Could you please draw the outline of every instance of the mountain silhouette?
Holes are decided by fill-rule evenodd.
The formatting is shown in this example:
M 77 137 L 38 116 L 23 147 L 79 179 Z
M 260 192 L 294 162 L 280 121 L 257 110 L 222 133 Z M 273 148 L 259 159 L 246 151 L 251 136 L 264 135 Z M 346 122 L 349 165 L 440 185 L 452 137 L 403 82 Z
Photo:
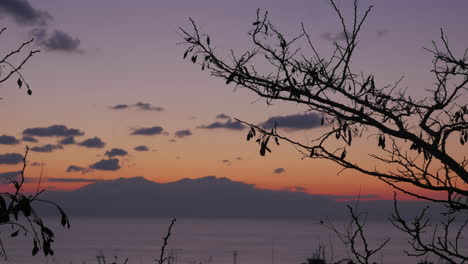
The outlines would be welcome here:
M 277 218 L 311 218 L 316 219 L 335 218 L 339 219 L 347 217 L 345 203 L 336 201 L 337 196 L 315 195 L 303 192 L 266 190 L 258 188 L 254 185 L 213 176 L 208 176 L 203 178 L 193 179 L 185 178 L 174 182 L 160 183 L 150 181 L 142 177 L 122 178 L 97 182 L 72 191 L 50 191 L 45 194 L 46 198 L 58 202 L 70 215 L 85 216 L 161 217 L 249 217 L 256 218 L 260 217 Z M 375 218 L 388 217 L 391 210 L 391 201 L 360 202 L 361 208 L 377 211 L 374 215 Z M 404 207 L 413 204 L 406 202 Z

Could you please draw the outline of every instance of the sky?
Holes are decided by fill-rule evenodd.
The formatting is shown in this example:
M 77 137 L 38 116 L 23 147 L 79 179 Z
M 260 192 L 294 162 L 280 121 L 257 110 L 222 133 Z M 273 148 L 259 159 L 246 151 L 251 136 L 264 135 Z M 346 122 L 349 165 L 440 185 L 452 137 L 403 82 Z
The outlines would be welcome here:
M 247 131 L 234 122 L 235 118 L 259 124 L 282 116 L 285 125 L 281 131 L 301 141 L 316 137 L 324 130 L 317 125 L 317 115 L 304 113 L 305 109 L 299 106 L 277 102 L 270 107 L 250 92 L 228 85 L 181 58 L 184 52 L 178 27 L 189 28 L 188 18 L 192 17 L 204 32 L 209 33 L 218 53 L 228 55 L 231 49 L 240 52 L 252 47 L 247 36 L 258 8 L 269 11 L 270 17 L 280 30 L 291 36 L 300 33 L 300 22 L 304 24 L 320 51 L 326 54 L 330 52 L 332 39 L 340 32 L 339 21 L 326 0 L 307 1 L 247 0 L 228 1 L 90 0 L 3 0 L 0 4 L 0 27 L 7 27 L 0 37 L 2 43 L 0 54 L 6 54 L 34 36 L 36 41 L 15 57 L 15 62 L 24 58 L 30 49 L 40 49 L 20 71 L 32 89 L 32 97 L 17 88 L 16 77 L 0 84 L 0 124 L 0 176 L 10 175 L 20 169 L 20 158 L 27 144 L 30 148 L 27 176 L 32 178 L 42 176 L 41 188 L 55 190 L 71 190 L 87 184 L 86 180 L 141 176 L 161 183 L 213 175 L 276 190 L 299 188 L 313 194 L 350 195 L 375 195 L 390 199 L 393 190 L 375 179 L 349 171 L 336 175 L 341 169 L 332 163 L 305 159 L 291 146 L 284 143 L 274 148 L 272 154 L 262 157 L 258 154 L 258 145 L 245 140 Z M 466 1 L 398 0 L 394 1 L 360 1 L 360 11 L 371 4 L 375 6 L 363 29 L 358 52 L 353 65 L 357 71 L 375 74 L 377 83 L 388 84 L 405 75 L 404 84 L 412 96 L 422 97 L 434 81 L 430 73 L 432 56 L 423 49 L 440 37 L 440 28 L 444 29 L 454 50 L 461 53 L 468 44 L 466 29 Z M 372 164 L 367 154 L 377 149 L 362 140 L 353 151 L 356 161 Z M 346 15 L 350 12 L 350 1 L 341 1 L 340 6 Z M 69 179 L 61 182 L 45 180 L 50 178 Z

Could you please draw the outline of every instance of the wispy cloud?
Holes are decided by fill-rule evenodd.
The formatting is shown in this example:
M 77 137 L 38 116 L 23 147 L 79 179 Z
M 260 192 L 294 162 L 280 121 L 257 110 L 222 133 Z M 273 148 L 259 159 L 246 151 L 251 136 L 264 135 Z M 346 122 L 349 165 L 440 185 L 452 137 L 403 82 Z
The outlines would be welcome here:
M 134 104 L 119 104 L 112 106 L 108 107 L 111 108 L 109 109 L 116 110 L 135 109 L 141 111 L 155 111 L 157 112 L 164 111 L 164 108 L 162 107 L 152 105 L 151 103 L 138 102 Z
M 72 36 L 65 32 L 60 30 L 56 30 L 49 32 L 43 28 L 38 28 L 31 30 L 31 34 L 36 40 L 37 45 L 44 48 L 48 51 L 55 51 L 73 53 L 82 53 L 84 52 L 80 47 L 81 42 L 79 38 L 72 37 Z
M 261 124 L 265 129 L 270 129 L 276 124 L 277 128 L 281 128 L 287 130 L 305 130 L 321 126 L 321 118 L 318 114 L 312 113 L 306 114 L 298 114 L 282 116 L 275 116 L 271 117 Z
M 184 129 L 186 130 L 180 130 L 175 132 L 175 136 L 178 138 L 182 138 L 184 137 L 191 136 L 192 134 L 192 132 L 188 129 Z
M 85 140 L 77 144 L 78 145 L 89 148 L 104 148 L 106 144 L 98 137 L 94 137 Z
M 0 154 L 0 164 L 4 164 L 11 165 L 17 164 L 23 162 L 23 155 L 16 153 L 7 153 L 5 154 Z
M 37 146 L 30 148 L 31 151 L 36 152 L 49 153 L 54 151 L 55 150 L 63 149 L 63 146 L 59 145 L 46 144 L 46 145 L 41 146 Z
M 89 166 L 91 169 L 109 171 L 115 171 L 120 169 L 119 160 L 114 158 L 110 159 L 104 159 L 97 162 Z
M 222 122 L 214 122 L 208 125 L 204 125 L 198 126 L 198 128 L 207 129 L 217 129 L 236 130 L 241 130 L 245 129 L 245 126 L 241 123 L 237 121 L 234 121 L 230 119 L 226 120 L 228 121 Z
M 162 127 L 158 126 L 152 126 L 154 127 L 141 128 L 133 129 L 133 133 L 132 131 L 131 135 L 139 135 L 148 136 L 159 135 L 164 134 L 164 130 Z
M 0 16 L 7 16 L 13 19 L 18 25 L 25 26 L 44 26 L 53 20 L 52 16 L 48 12 L 37 9 L 32 6 L 28 0 L 0 0 Z
M 23 131 L 23 135 L 26 136 L 49 137 L 59 137 L 76 136 L 80 136 L 84 135 L 84 132 L 80 131 L 79 129 L 69 128 L 64 125 L 52 125 L 48 127 L 42 127 L 28 128 L 24 130 Z
M 19 143 L 19 140 L 15 138 L 17 137 L 5 135 L 1 135 L 0 138 L 0 144 L 9 145 L 15 145 Z
M 105 152 L 105 156 L 112 157 L 110 158 L 114 157 L 119 156 L 124 156 L 128 155 L 128 152 L 122 149 L 118 148 L 114 148 L 110 150 Z
M 143 145 L 139 145 L 140 146 L 136 146 L 134 149 L 135 151 L 139 151 L 141 152 L 145 151 L 149 151 L 149 148 L 147 146 Z

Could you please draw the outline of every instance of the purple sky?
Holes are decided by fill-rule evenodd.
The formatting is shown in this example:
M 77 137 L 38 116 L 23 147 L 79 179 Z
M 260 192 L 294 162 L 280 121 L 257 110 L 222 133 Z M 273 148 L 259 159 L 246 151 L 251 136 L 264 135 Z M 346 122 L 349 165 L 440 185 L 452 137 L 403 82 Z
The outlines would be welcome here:
M 300 185 L 312 192 L 346 192 L 338 185 L 353 182 L 351 175 L 339 179 L 323 180 L 309 171 L 334 176 L 338 170 L 327 163 L 302 162 L 292 147 L 282 146 L 277 153 L 267 159 L 259 157 L 257 146 L 245 142 L 245 133 L 232 130 L 216 130 L 197 128 L 225 120 L 214 118 L 221 113 L 253 122 L 262 122 L 273 116 L 303 113 L 305 109 L 292 105 L 276 104 L 268 108 L 252 94 L 241 90 L 233 94 L 233 89 L 182 59 L 183 47 L 175 45 L 182 40 L 178 35 L 178 26 L 189 27 L 188 17 L 194 18 L 204 32 L 210 33 L 219 53 L 227 55 L 230 49 L 241 51 L 251 47 L 246 34 L 255 18 L 256 8 L 268 10 L 271 18 L 286 35 L 292 36 L 300 32 L 300 21 L 304 24 L 322 53 L 329 53 L 331 42 L 323 37 L 327 33 L 332 36 L 340 32 L 339 22 L 327 1 L 287 1 L 245 0 L 229 1 L 201 0 L 197 1 L 115 0 L 61 0 L 9 0 L 0 2 L 0 25 L 9 28 L 1 37 L 3 54 L 31 37 L 31 31 L 39 39 L 36 43 L 42 51 L 28 62 L 22 71 L 35 93 L 31 97 L 15 88 L 15 81 L 1 84 L 1 134 L 20 138 L 24 129 L 58 124 L 84 131 L 86 135 L 76 139 L 78 143 L 97 136 L 106 143 L 104 148 L 84 148 L 75 144 L 47 153 L 34 152 L 31 156 L 32 161 L 47 163 L 47 177 L 72 177 L 107 178 L 141 176 L 166 181 L 210 175 L 224 176 L 277 189 Z M 440 27 L 444 29 L 454 50 L 460 54 L 468 44 L 466 13 L 468 2 L 463 0 L 442 1 L 424 0 L 394 0 L 390 1 L 360 1 L 361 11 L 371 3 L 375 7 L 362 31 L 359 52 L 354 62 L 355 71 L 375 72 L 377 84 L 386 84 L 405 76 L 404 84 L 414 96 L 422 96 L 433 82 L 429 73 L 432 58 L 422 47 L 431 47 L 431 41 L 440 38 Z M 65 173 L 69 165 L 88 168 L 105 158 L 104 154 L 113 148 L 122 148 L 130 154 L 119 158 L 120 169 L 115 171 L 100 171 Z M 164 128 L 158 135 L 138 137 L 129 134 L 143 128 L 159 127 Z M 2 153 L 21 153 L 25 142 L 14 145 L 0 145 Z M 382 185 L 363 179 L 351 192 L 356 192 L 363 186 L 374 186 L 368 193 L 376 193 Z M 29 143 L 32 147 L 56 143 L 57 138 L 41 138 L 39 143 Z M 291 134 L 301 139 L 308 138 L 309 132 L 299 130 Z M 351 1 L 341 1 L 340 7 L 349 15 Z M 149 103 L 154 111 L 144 111 L 137 102 Z M 120 112 L 109 108 L 122 103 L 129 106 Z M 54 36 L 59 40 L 67 40 L 65 48 L 50 40 Z M 145 145 L 149 151 L 134 151 L 133 147 Z M 1 172 L 13 171 L 16 167 L 2 166 Z M 30 5 L 31 9 L 11 9 L 12 5 L 23 7 Z M 272 173 L 279 168 L 284 168 L 284 174 Z M 30 173 L 37 173 L 38 168 L 33 168 Z M 322 186 L 325 190 L 317 190 L 316 186 Z

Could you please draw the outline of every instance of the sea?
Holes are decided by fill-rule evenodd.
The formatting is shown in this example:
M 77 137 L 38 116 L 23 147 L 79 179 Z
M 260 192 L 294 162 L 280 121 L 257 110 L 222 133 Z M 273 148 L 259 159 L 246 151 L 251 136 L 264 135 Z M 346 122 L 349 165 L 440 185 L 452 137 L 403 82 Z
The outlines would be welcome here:
M 326 260 L 335 262 L 347 256 L 347 250 L 336 234 L 316 220 L 299 219 L 216 219 L 178 218 L 174 225 L 165 251 L 166 255 L 171 257 L 171 264 L 206 264 L 210 263 L 229 264 L 299 264 L 304 263 L 321 249 L 323 249 Z M 59 224 L 60 219 L 45 219 L 55 232 L 54 255 L 45 257 L 39 253 L 36 257 L 31 255 L 33 244 L 30 236 L 19 235 L 15 238 L 8 237 L 12 231 L 9 226 L 2 226 L 1 233 L 2 241 L 7 253 L 8 263 L 29 264 L 54 263 L 72 264 L 125 263 L 129 264 L 158 263 L 154 260 L 159 259 L 164 237 L 171 222 L 171 218 L 94 218 L 72 217 L 70 229 L 64 229 Z M 366 222 L 365 231 L 371 247 L 375 247 L 389 237 L 391 242 L 372 260 L 377 263 L 400 264 L 404 263 L 415 264 L 425 257 L 409 257 L 402 251 L 409 250 L 408 235 L 399 231 L 389 223 L 382 221 Z M 347 222 L 340 221 L 336 222 L 330 221 L 340 232 L 346 230 Z M 438 260 L 433 258 L 435 264 Z

